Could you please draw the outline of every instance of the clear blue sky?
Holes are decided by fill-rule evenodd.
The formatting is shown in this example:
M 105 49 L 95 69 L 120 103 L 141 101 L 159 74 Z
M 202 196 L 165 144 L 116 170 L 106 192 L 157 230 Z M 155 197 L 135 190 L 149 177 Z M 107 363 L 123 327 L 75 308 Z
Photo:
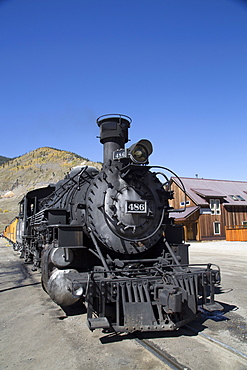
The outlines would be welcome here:
M 155 149 L 151 157 L 151 164 L 169 167 L 180 176 L 209 178 L 247 181 L 247 2 L 239 0 L 9 0 L 0 0 L 0 117 L 1 137 L 0 156 L 15 157 L 45 145 L 71 151 L 95 161 L 102 161 L 102 146 L 96 137 L 99 133 L 95 121 L 98 116 L 109 113 L 121 113 L 131 116 L 133 121 L 130 131 L 131 143 L 143 138 L 151 140 Z

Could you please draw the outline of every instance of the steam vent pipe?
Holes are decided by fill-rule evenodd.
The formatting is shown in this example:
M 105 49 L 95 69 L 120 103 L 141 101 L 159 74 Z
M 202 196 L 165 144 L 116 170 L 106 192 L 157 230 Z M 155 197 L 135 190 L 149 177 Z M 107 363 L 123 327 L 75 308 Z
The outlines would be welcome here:
M 111 161 L 113 157 L 113 151 L 119 149 L 123 149 L 126 142 L 128 142 L 128 129 L 132 121 L 130 117 L 123 115 L 111 114 L 101 116 L 97 119 L 97 123 L 100 128 L 100 141 L 104 147 L 104 156 L 103 160 L 104 164 L 108 164 L 110 159 Z

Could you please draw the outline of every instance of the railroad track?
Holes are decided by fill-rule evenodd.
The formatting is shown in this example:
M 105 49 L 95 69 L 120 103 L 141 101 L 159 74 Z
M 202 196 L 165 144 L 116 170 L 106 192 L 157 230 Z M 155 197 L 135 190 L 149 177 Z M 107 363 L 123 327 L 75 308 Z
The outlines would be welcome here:
M 224 354 L 221 356 L 225 356 L 226 352 L 231 355 L 231 358 L 234 364 L 240 363 L 240 367 L 235 367 L 236 369 L 240 369 L 247 368 L 247 355 L 244 353 L 210 336 L 199 331 L 188 325 L 180 329 L 180 336 L 188 335 L 188 331 L 194 334 L 193 337 L 193 341 L 196 342 L 196 339 L 201 338 L 206 342 L 207 346 L 211 343 L 214 348 L 218 346 L 218 353 L 219 359 L 223 350 Z M 193 354 L 191 354 L 191 367 L 184 365 L 178 360 L 169 353 L 161 349 L 159 345 L 155 339 L 146 339 L 142 333 L 134 335 L 134 339 L 141 345 L 164 363 L 168 369 L 179 370 L 193 370 L 198 368 L 193 362 Z M 210 369 L 211 367 L 207 363 L 207 358 L 204 362 L 203 355 L 202 357 L 201 369 Z M 164 341 L 169 341 L 170 337 L 164 337 Z M 224 366 L 217 368 L 219 369 L 224 368 Z M 185 352 L 189 348 L 184 348 Z M 214 354 L 209 354 L 212 356 Z M 179 340 L 179 337 L 176 338 Z M 188 360 L 184 362 L 188 362 Z
M 134 340 L 136 341 L 155 356 L 165 364 L 169 369 L 176 370 L 190 370 L 189 368 L 181 364 L 174 358 L 164 351 L 162 350 L 150 340 L 146 339 L 145 339 L 139 334 L 137 335 L 134 335 Z
M 247 355 L 240 351 L 218 340 L 208 335 L 201 332 L 199 332 L 195 329 L 188 325 L 185 326 L 185 327 L 192 332 L 197 334 L 206 340 L 207 340 L 230 352 L 231 352 L 235 355 L 247 361 Z

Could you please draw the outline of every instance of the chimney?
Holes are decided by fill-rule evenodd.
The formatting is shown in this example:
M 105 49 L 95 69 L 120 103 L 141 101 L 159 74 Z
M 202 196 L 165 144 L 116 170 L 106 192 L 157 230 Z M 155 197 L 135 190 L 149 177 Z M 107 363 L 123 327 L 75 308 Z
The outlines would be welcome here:
M 107 114 L 109 115 L 104 115 L 99 117 L 96 122 L 100 128 L 100 141 L 104 146 L 104 152 L 103 163 L 108 165 L 109 161 L 113 159 L 113 151 L 120 149 L 124 149 L 124 145 L 128 142 L 128 129 L 132 121 L 130 117 L 123 115 L 111 114 Z

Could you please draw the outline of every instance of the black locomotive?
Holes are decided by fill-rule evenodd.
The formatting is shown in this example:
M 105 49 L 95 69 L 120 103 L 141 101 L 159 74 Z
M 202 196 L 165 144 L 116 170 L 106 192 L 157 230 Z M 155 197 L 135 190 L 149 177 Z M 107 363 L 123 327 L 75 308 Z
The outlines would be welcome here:
M 152 167 L 148 166 L 148 159 L 152 151 L 152 144 L 147 140 L 141 140 L 127 149 L 125 145 L 128 141 L 128 131 L 131 121 L 129 117 L 121 115 L 109 115 L 98 118 L 97 123 L 100 128 L 100 140 L 104 147 L 104 157 L 102 171 L 86 166 L 73 168 L 65 178 L 54 185 L 28 192 L 21 202 L 17 234 L 17 242 L 26 261 L 32 261 L 34 270 L 41 266 L 42 285 L 48 294 L 59 306 L 69 306 L 81 299 L 87 308 L 88 327 L 92 330 L 99 328 L 112 329 L 118 332 L 175 330 L 195 318 L 200 303 L 205 309 L 212 310 L 221 308 L 214 300 L 214 285 L 220 281 L 219 268 L 209 265 L 191 266 L 188 261 L 188 245 L 183 242 L 183 228 L 174 225 L 168 200 L 173 198 L 173 194 L 169 189 L 168 178 L 163 185 L 159 179 L 161 167 L 157 166 L 159 173 L 151 172 Z

